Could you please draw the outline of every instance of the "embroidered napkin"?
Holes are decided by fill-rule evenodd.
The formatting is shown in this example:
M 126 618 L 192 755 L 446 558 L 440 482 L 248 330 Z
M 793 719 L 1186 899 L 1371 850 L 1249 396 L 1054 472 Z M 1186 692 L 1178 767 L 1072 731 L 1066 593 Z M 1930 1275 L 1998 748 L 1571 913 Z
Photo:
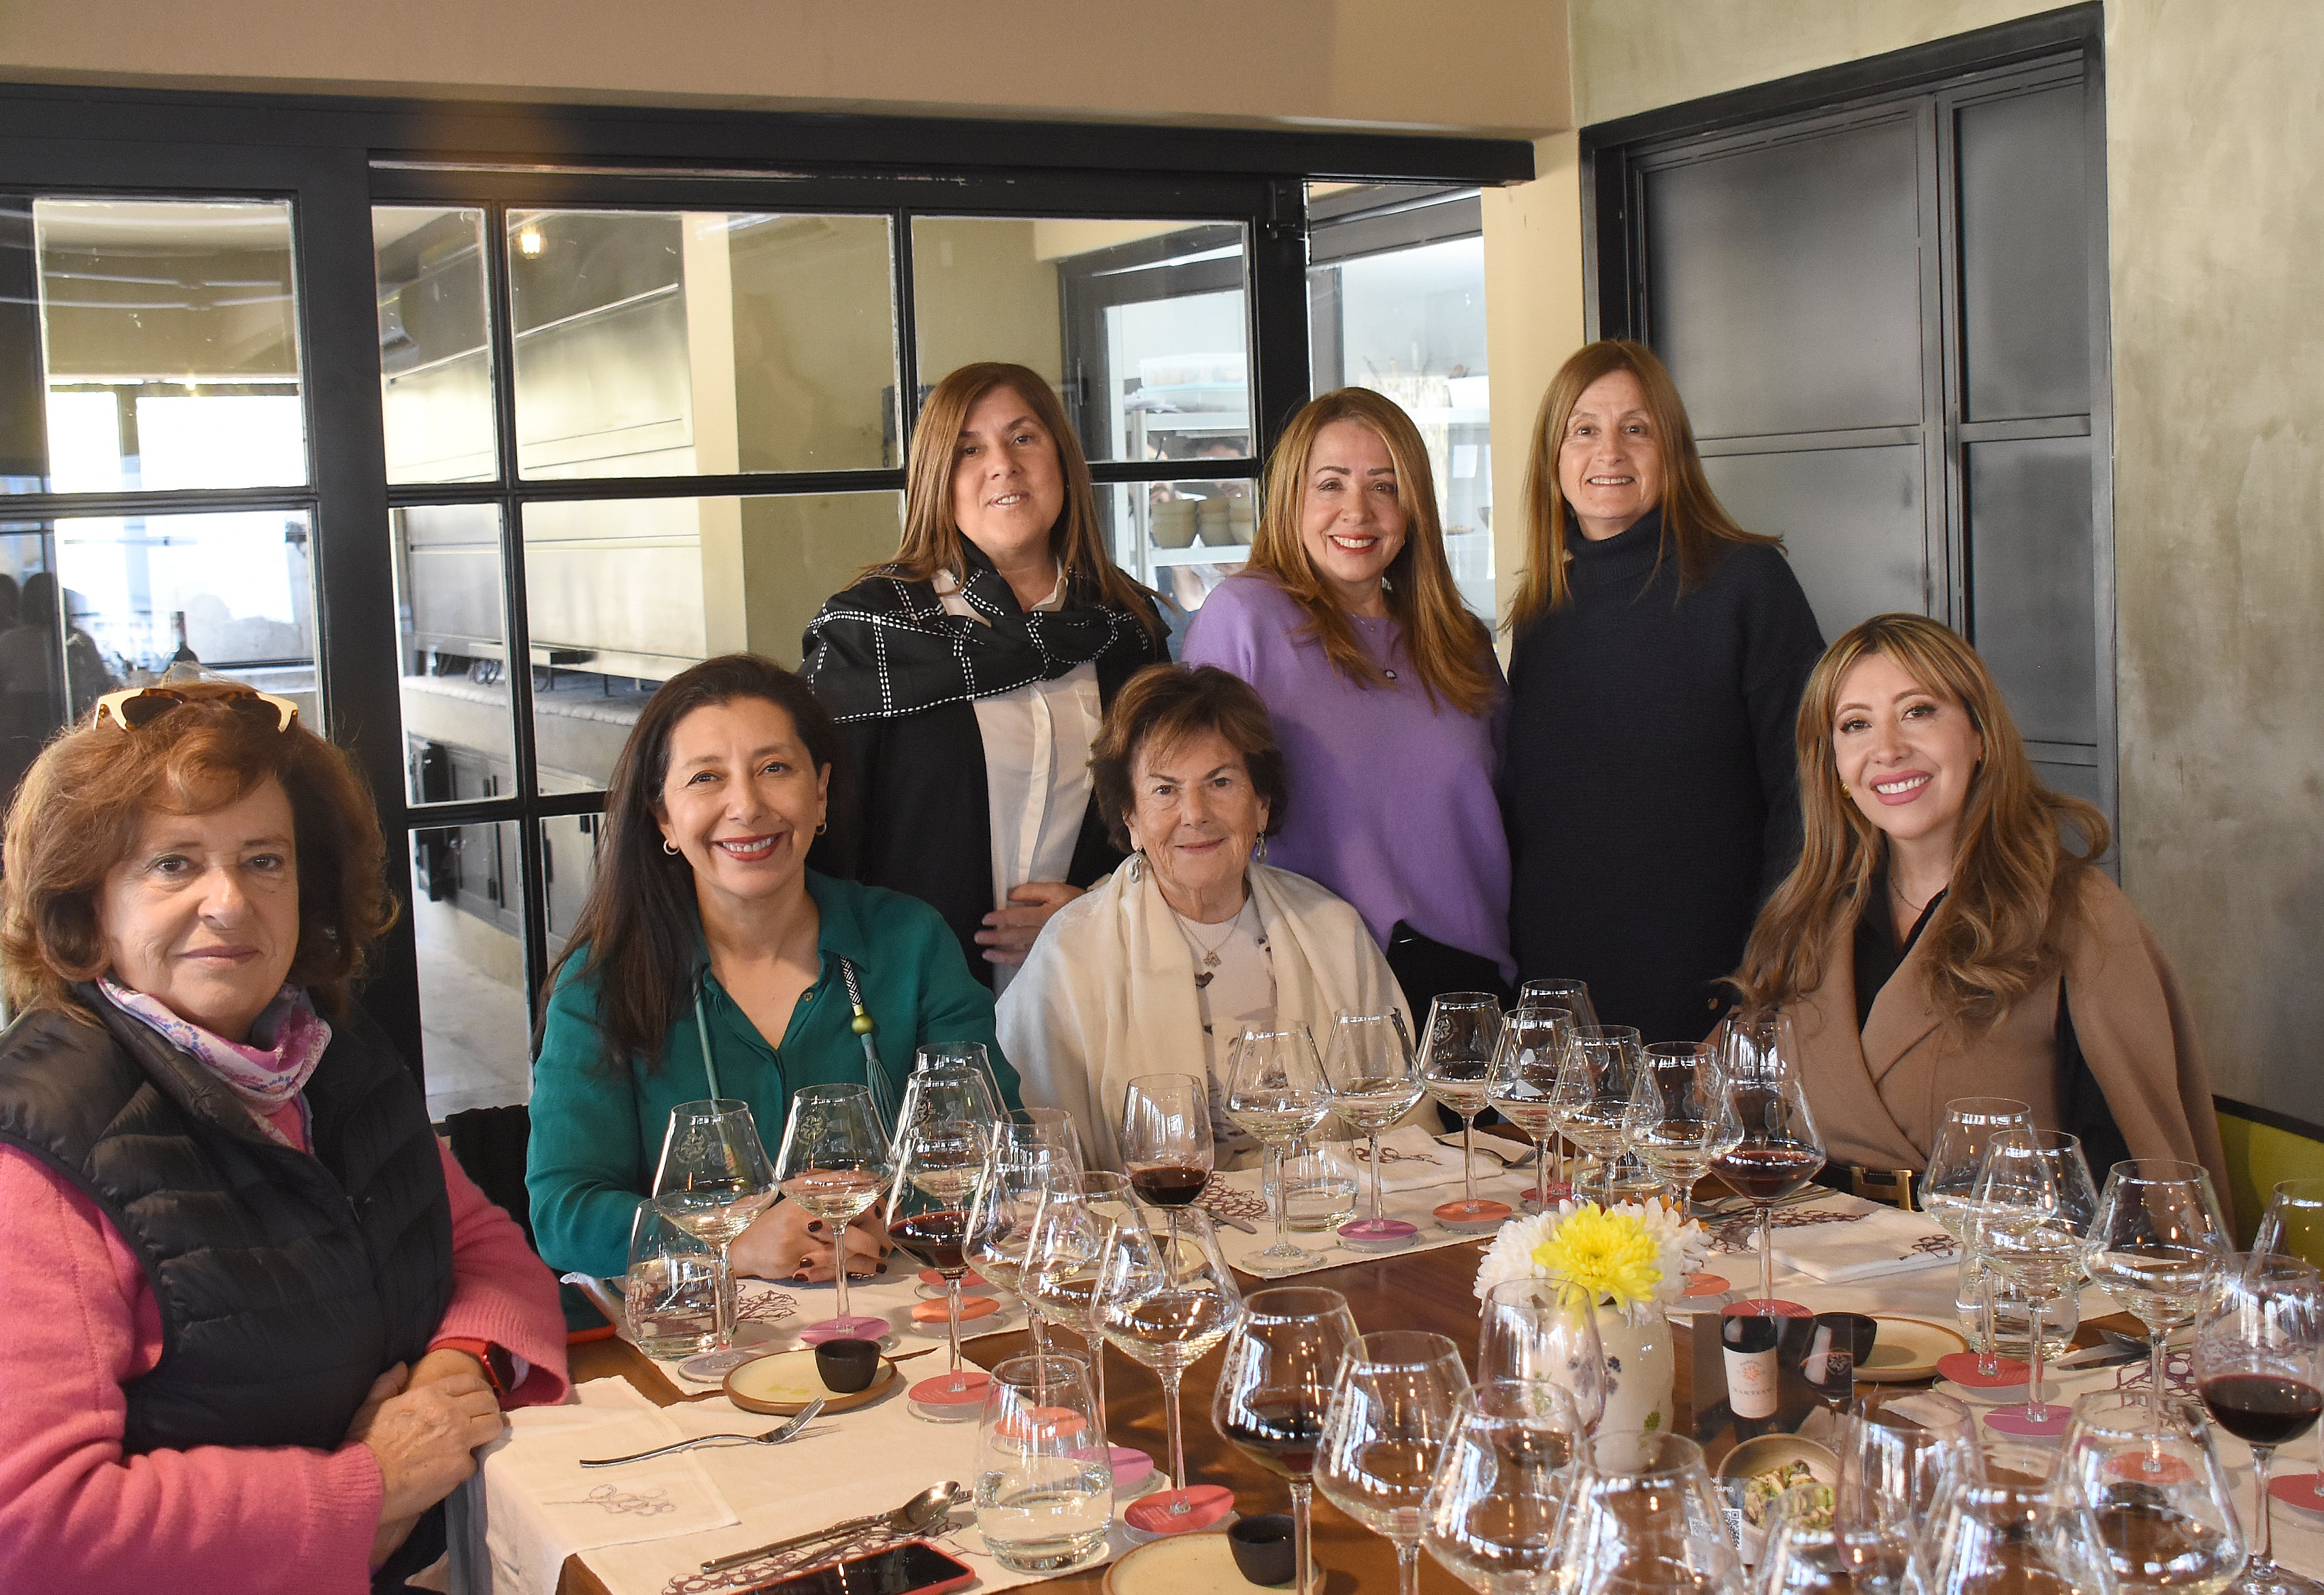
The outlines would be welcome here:
M 1398 1193 L 1460 1184 L 1463 1178 L 1462 1152 L 1458 1145 L 1446 1146 L 1433 1139 L 1427 1126 L 1408 1123 L 1386 1132 L 1380 1140 L 1381 1187 L 1384 1193 Z M 1506 1165 L 1482 1151 L 1470 1154 L 1479 1181 L 1506 1172 Z M 1344 1148 L 1368 1184 L 1370 1143 L 1359 1138 L 1347 1143 Z
M 702 1430 L 685 1430 L 620 1378 L 600 1378 L 578 1387 L 577 1404 L 519 1409 L 509 1414 L 511 1430 L 486 1452 L 483 1466 L 486 1517 L 485 1543 L 495 1590 L 526 1595 L 554 1595 L 565 1559 L 576 1552 L 634 1541 L 694 1535 L 733 1525 L 740 1519 L 692 1452 L 607 1469 L 581 1469 L 579 1459 L 620 1456 L 677 1442 Z M 757 1432 L 775 1421 L 761 1418 L 756 1430 L 738 1422 L 735 1432 Z
M 1960 1248 L 1941 1226 L 1926 1217 L 1837 1194 L 1832 1199 L 1776 1211 L 1773 1251 L 1777 1262 L 1828 1284 L 1846 1284 L 1939 1267 L 1958 1266 Z

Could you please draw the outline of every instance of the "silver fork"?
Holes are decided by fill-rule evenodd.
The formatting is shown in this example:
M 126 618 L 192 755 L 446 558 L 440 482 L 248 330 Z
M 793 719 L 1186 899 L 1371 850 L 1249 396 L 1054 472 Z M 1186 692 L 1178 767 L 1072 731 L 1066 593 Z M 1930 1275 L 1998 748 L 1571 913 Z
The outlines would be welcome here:
M 579 1466 L 589 1468 L 613 1466 L 675 1453 L 705 1444 L 736 1443 L 767 1445 L 779 1444 L 793 1437 L 807 1424 L 819 1415 L 825 1405 L 825 1398 L 816 1398 L 793 1417 L 761 1434 L 718 1434 L 697 1437 L 631 1455 L 608 1459 L 581 1460 Z

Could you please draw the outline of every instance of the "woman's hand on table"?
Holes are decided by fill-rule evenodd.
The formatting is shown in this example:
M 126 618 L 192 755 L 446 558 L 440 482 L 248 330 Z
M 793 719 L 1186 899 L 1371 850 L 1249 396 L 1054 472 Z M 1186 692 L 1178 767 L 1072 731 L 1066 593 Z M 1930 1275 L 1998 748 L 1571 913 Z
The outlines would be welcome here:
M 975 939 L 984 949 L 983 957 L 988 963 L 1012 966 L 1022 965 L 1042 927 L 1057 910 L 1084 893 L 1081 889 L 1061 882 L 1025 882 L 1010 891 L 1009 906 L 983 916 L 984 929 L 978 932 Z
M 729 1254 L 732 1266 L 738 1274 L 797 1283 L 826 1282 L 835 1278 L 832 1227 L 826 1221 L 815 1219 L 793 1203 L 779 1202 L 751 1224 L 732 1244 Z M 851 1277 L 866 1277 L 881 1270 L 888 1241 L 875 1209 L 848 1224 L 845 1237 Z
M 346 1440 L 368 1446 L 380 1466 L 383 1482 L 380 1524 L 373 1546 L 373 1566 L 379 1566 L 407 1536 L 418 1517 L 475 1472 L 475 1450 L 500 1435 L 505 1424 L 495 1395 L 484 1378 L 463 1370 L 435 1371 L 424 1385 L 412 1381 L 412 1371 L 401 1362 L 380 1375 L 351 1423 Z

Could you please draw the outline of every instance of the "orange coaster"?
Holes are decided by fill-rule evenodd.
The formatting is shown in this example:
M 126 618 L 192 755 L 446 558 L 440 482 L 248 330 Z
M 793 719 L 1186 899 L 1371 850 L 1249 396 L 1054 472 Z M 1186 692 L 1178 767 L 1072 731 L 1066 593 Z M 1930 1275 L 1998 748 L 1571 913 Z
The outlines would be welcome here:
M 1450 1202 L 1434 1208 L 1434 1217 L 1446 1229 L 1457 1231 L 1483 1231 L 1496 1228 L 1511 1218 L 1514 1211 L 1508 1203 L 1479 1198 L 1476 1202 L 1460 1201 Z
M 988 1296 L 964 1296 L 959 1315 L 964 1323 L 999 1312 L 999 1301 Z M 943 1299 L 918 1303 L 912 1307 L 911 1315 L 916 1323 L 942 1324 L 947 1321 L 947 1306 Z

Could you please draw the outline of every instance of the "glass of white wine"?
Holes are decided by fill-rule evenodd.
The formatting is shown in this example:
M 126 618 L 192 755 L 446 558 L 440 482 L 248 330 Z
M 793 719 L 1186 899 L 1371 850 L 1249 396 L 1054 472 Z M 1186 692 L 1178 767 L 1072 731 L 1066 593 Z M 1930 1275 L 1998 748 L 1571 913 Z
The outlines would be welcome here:
M 1705 1045 L 1655 1043 L 1646 1047 L 1623 1120 L 1622 1144 L 1671 1191 L 1682 1222 L 1692 1218 L 1693 1189 L 1729 1145 L 1727 1137 L 1738 1129 L 1723 1113 L 1723 1079 L 1713 1049 Z
M 2078 1139 L 2058 1131 L 2013 1129 L 1995 1135 L 1973 1194 L 1981 1218 L 1981 1241 L 1988 1262 L 2027 1297 L 2029 1304 L 2029 1378 L 2025 1404 L 1988 1414 L 1987 1426 L 2019 1438 L 2052 1439 L 2063 1434 L 2069 1409 L 2043 1401 L 2043 1351 L 2041 1320 L 2046 1304 L 2073 1287 L 2083 1275 L 2089 1234 L 2098 1199 Z
M 1370 1218 L 1342 1225 L 1337 1231 L 1344 1241 L 1360 1249 L 1394 1248 L 1417 1238 L 1417 1226 L 1382 1217 L 1382 1188 L 1379 1135 L 1402 1119 L 1419 1102 L 1424 1088 L 1402 1013 L 1392 1010 L 1380 1015 L 1340 1014 L 1334 1020 L 1323 1058 L 1326 1092 L 1333 1111 L 1353 1130 L 1369 1137 L 1370 1185 Z
M 1181 1395 L 1184 1372 L 1220 1343 L 1240 1318 L 1240 1296 L 1207 1215 L 1195 1208 L 1170 1213 L 1170 1222 L 1158 1228 L 1140 1208 L 1113 1223 L 1099 1263 L 1093 1294 L 1093 1323 L 1105 1341 L 1156 1372 L 1163 1387 L 1172 1489 L 1143 1498 L 1127 1508 L 1124 1519 L 1145 1534 L 1175 1534 L 1210 1526 L 1233 1507 L 1232 1491 L 1218 1485 L 1194 1485 L 1185 1475 Z
M 1488 1105 L 1525 1131 L 1535 1143 L 1536 1179 L 1532 1194 L 1533 1211 L 1545 1212 L 1571 1188 L 1563 1188 L 1562 1156 L 1559 1186 L 1549 1179 L 1549 1156 L 1556 1133 L 1554 1086 L 1572 1040 L 1574 1020 L 1571 1010 L 1544 1002 L 1521 1007 L 1503 1021 L 1488 1081 Z
M 1246 1029 L 1231 1048 L 1226 1106 L 1230 1119 L 1263 1143 L 1273 1173 L 1271 1211 L 1275 1232 L 1272 1245 L 1245 1259 L 1244 1267 L 1253 1273 L 1278 1273 L 1306 1267 L 1314 1258 L 1287 1238 L 1285 1152 L 1331 1112 L 1331 1101 L 1310 1030 L 1302 1023 L 1270 1031 Z
M 1993 1277 L 1983 1258 L 1976 1226 L 1975 1185 L 1994 1136 L 2005 1130 L 2033 1129 L 2030 1105 L 2015 1099 L 1980 1096 L 1954 1099 L 1945 1104 L 1945 1120 L 1932 1146 L 1919 1187 L 1919 1203 L 1955 1240 L 1962 1255 L 1957 1305 L 1978 1301 L 1979 1329 L 1974 1369 L 1943 1370 L 1957 1379 L 1972 1372 L 1978 1380 L 1990 1383 L 2003 1378 Z
M 1624 1143 L 1624 1127 L 1643 1054 L 1639 1032 L 1628 1027 L 1585 1026 L 1576 1028 L 1553 1098 L 1557 1120 L 1564 1135 L 1585 1150 L 1599 1175 L 1602 1204 L 1612 1206 L 1614 1167 Z
M 1393 1543 L 1398 1557 L 1400 1595 L 1419 1595 L 1419 1552 L 1426 1523 L 1425 1496 L 1459 1419 L 1461 1402 L 1471 1388 L 1457 1346 L 1443 1335 L 1409 1331 L 1386 1331 L 1364 1335 L 1349 1348 L 1341 1363 L 1314 1465 L 1314 1481 L 1333 1505 Z
M 2200 1164 L 2163 1159 L 2127 1159 L 2110 1168 L 2088 1233 L 2087 1274 L 2116 1305 L 2139 1320 L 2149 1337 L 2150 1398 L 2156 1433 L 2162 1433 L 2166 1396 L 2165 1342 L 2174 1330 L 2192 1323 L 2201 1306 L 2207 1275 L 2234 1247 L 2209 1174 Z M 2164 1462 L 2158 1452 L 2152 1461 L 2159 1471 Z
M 713 1099 L 680 1103 L 672 1110 L 654 1183 L 653 1200 L 665 1219 L 717 1250 L 720 1277 L 714 1349 L 687 1361 L 682 1370 L 696 1378 L 716 1378 L 750 1357 L 733 1346 L 734 1294 L 728 1251 L 733 1240 L 777 1197 L 774 1172 L 746 1103 L 733 1099 Z
M 860 1083 L 807 1085 L 795 1092 L 776 1164 L 776 1176 L 783 1196 L 825 1224 L 833 1240 L 836 1309 L 834 1317 L 807 1327 L 827 1338 L 878 1339 L 889 1332 L 886 1319 L 852 1315 L 849 1311 L 846 1228 L 878 1201 L 894 1174 L 888 1139 L 872 1089 Z

